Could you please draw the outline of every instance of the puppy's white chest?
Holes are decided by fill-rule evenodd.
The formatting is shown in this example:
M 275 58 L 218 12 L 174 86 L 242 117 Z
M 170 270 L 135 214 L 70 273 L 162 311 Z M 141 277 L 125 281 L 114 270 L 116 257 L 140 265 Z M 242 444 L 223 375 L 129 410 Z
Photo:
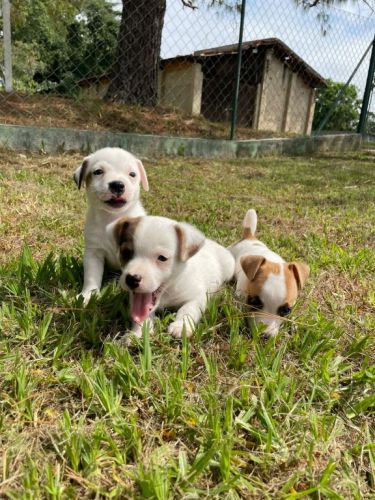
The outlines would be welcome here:
M 115 269 L 121 269 L 121 264 L 116 252 L 113 247 L 107 247 L 109 248 L 104 248 L 104 253 L 105 259 L 109 266 Z
M 99 225 L 95 227 L 91 224 L 88 224 L 85 231 L 85 248 L 93 250 L 102 254 L 109 265 L 115 269 L 120 269 L 120 263 L 117 250 L 113 242 L 109 239 L 105 229 L 107 227 L 104 225 Z
M 108 264 L 115 269 L 121 269 L 121 265 L 117 249 L 115 243 L 108 235 L 107 230 L 108 226 L 124 215 L 131 217 L 145 216 L 145 212 L 141 203 L 137 201 L 136 203 L 120 213 L 116 214 L 106 214 L 95 209 L 95 207 L 89 207 L 87 214 L 84 234 L 85 238 L 85 248 L 102 254 Z

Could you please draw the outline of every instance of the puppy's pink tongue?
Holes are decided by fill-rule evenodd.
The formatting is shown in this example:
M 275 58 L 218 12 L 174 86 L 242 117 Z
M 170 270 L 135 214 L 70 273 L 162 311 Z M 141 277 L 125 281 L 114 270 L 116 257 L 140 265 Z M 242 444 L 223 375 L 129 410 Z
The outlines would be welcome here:
M 149 315 L 153 307 L 152 293 L 133 293 L 133 299 L 131 313 L 132 320 L 138 323 L 144 321 Z

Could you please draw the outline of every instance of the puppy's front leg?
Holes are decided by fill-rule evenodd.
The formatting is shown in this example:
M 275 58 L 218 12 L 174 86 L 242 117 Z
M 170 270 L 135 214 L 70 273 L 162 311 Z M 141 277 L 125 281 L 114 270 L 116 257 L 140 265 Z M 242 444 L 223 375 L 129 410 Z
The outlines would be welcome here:
M 177 338 L 181 338 L 183 334 L 183 330 L 185 329 L 185 333 L 188 338 L 192 335 L 194 327 L 201 317 L 206 307 L 207 302 L 207 298 L 206 294 L 201 296 L 198 296 L 195 300 L 185 303 L 177 312 L 175 320 L 170 324 L 168 328 L 168 332 L 173 336 Z
M 84 297 L 84 303 L 85 305 L 89 302 L 92 292 L 100 290 L 103 275 L 105 258 L 103 252 L 97 249 L 89 249 L 85 249 L 84 258 L 84 282 L 82 291 L 80 295 Z

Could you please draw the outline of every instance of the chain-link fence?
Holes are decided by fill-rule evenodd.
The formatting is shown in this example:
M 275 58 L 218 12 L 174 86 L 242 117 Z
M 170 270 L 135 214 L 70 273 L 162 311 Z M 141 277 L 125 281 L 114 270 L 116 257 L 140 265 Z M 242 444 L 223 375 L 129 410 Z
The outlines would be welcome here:
M 1 52 L 4 56 L 0 66 L 0 123 L 113 130 L 117 131 L 207 137 L 229 137 L 231 126 L 236 128 L 236 137 L 243 138 L 276 135 L 310 134 L 324 123 L 323 131 L 356 131 L 368 73 L 372 42 L 375 31 L 375 15 L 369 2 L 345 3 L 347 10 L 307 0 L 152 0 L 60 0 L 12 0 L 9 20 L 6 7 L 10 0 L 2 0 Z M 365 118 L 368 130 L 375 129 L 375 104 L 371 98 L 372 82 L 370 82 L 369 111 Z M 240 65 L 238 44 L 243 13 L 243 39 Z M 348 85 L 343 87 L 362 60 Z M 330 112 L 339 92 L 341 97 Z

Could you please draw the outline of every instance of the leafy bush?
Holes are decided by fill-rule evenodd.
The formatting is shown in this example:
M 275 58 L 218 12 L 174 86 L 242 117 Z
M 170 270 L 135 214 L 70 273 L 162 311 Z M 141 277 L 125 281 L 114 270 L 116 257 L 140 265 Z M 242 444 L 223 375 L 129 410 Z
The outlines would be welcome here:
M 345 90 L 323 130 L 342 131 L 351 131 L 355 130 L 359 117 L 361 101 L 358 95 L 358 89 L 351 83 Z M 328 79 L 326 87 L 318 90 L 316 100 L 316 104 L 313 125 L 314 131 L 318 128 L 330 110 L 339 92 L 341 91 L 345 84 Z

